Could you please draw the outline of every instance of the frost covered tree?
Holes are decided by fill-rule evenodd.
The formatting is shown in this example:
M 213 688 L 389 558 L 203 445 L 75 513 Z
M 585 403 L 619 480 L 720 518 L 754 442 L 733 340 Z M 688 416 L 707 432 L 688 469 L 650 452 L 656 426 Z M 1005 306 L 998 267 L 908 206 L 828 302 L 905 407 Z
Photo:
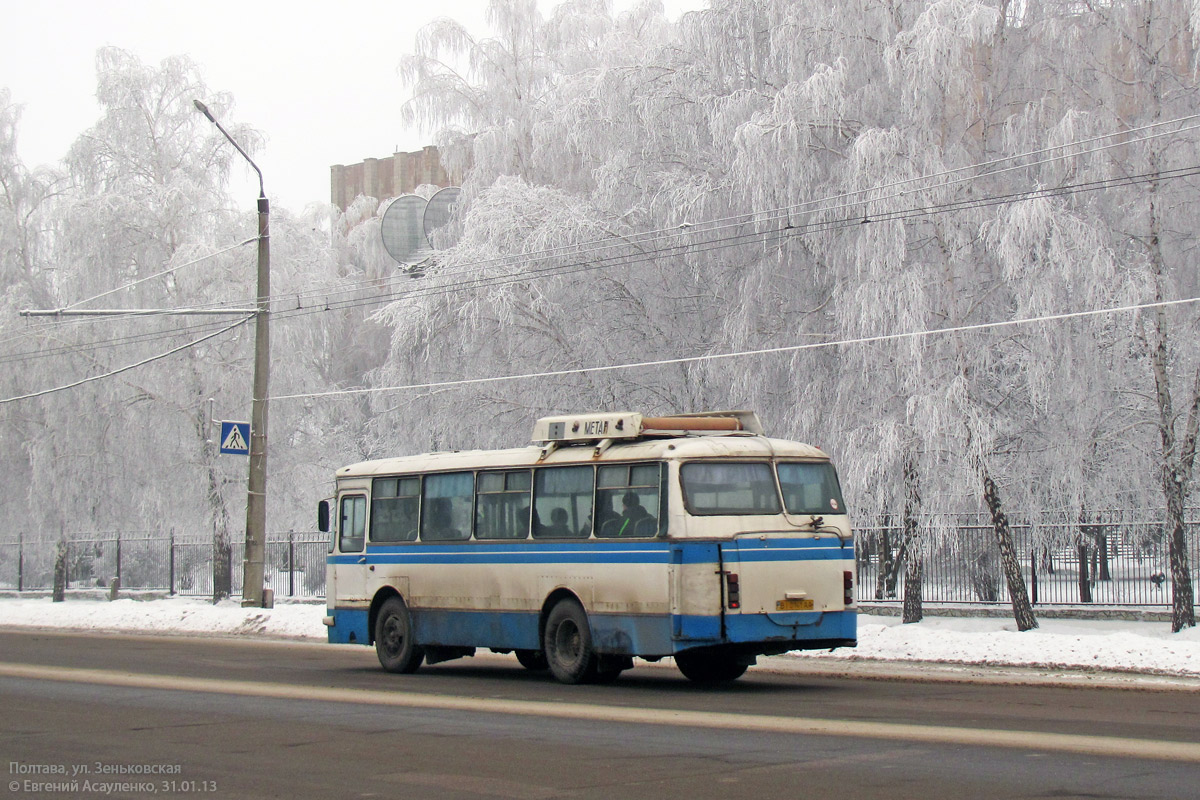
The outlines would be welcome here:
M 0 254 L 0 338 L 3 342 L 0 383 L 4 397 L 16 397 L 26 392 L 23 378 L 42 346 L 17 314 L 21 309 L 48 304 L 53 297 L 53 263 L 49 256 L 48 215 L 61 182 L 61 176 L 48 168 L 28 170 L 16 154 L 21 109 L 12 103 L 8 89 L 0 89 Z M 22 506 L 36 502 L 36 487 L 29 482 L 32 455 L 29 444 L 46 423 L 39 408 L 6 403 L 0 410 L 0 435 L 5 495 L 13 503 Z M 55 531 L 62 523 L 62 519 L 54 519 Z
M 120 50 L 106 47 L 97 54 L 99 121 L 73 144 L 65 165 L 69 183 L 56 202 L 52 240 L 56 267 L 49 307 L 75 305 L 93 298 L 106 308 L 175 308 L 222 302 L 244 305 L 250 291 L 234 245 L 244 236 L 222 192 L 232 158 L 221 137 L 195 113 L 191 100 L 208 94 L 195 66 L 184 57 L 168 58 L 155 68 Z M 243 335 L 235 334 L 183 350 L 169 360 L 40 399 L 45 423 L 30 440 L 31 480 L 47 493 L 43 512 L 101 529 L 146 530 L 147 522 L 189 531 L 191 519 L 205 519 L 216 543 L 216 595 L 230 593 L 229 503 L 234 475 L 218 461 L 210 430 L 207 399 L 214 396 L 222 406 L 233 405 L 224 392 L 245 372 Z M 53 358 L 40 358 L 26 376 L 27 383 L 43 387 L 101 373 L 164 352 L 214 328 L 171 319 L 146 321 L 114 316 L 99 322 L 43 328 L 46 338 L 63 349 Z M 219 109 L 230 101 L 220 95 L 211 102 Z
M 462 375 L 464 349 L 481 366 L 540 364 L 567 368 L 666 357 L 713 344 L 719 330 L 720 286 L 671 260 L 654 257 L 668 237 L 648 242 L 621 238 L 660 218 L 659 208 L 641 209 L 613 191 L 620 186 L 622 162 L 603 163 L 637 142 L 655 108 L 628 121 L 628 93 L 641 82 L 640 53 L 659 46 L 666 27 L 660 11 L 642 9 L 615 21 L 603 2 L 566 3 L 544 21 L 531 3 L 495 2 L 489 13 L 498 22 L 496 39 L 469 43 L 471 72 L 462 76 L 432 58 L 452 27 L 442 24 L 422 34 L 411 74 L 415 97 L 405 108 L 428 123 L 443 126 L 439 140 L 451 155 L 457 146 L 468 147 L 472 169 L 464 183 L 464 238 L 428 272 L 426 292 L 389 306 L 383 317 L 394 329 L 392 357 L 380 377 L 399 384 Z M 637 374 L 588 375 L 485 390 L 485 394 L 445 391 L 437 396 L 438 406 L 474 415 L 482 399 L 487 416 L 528 420 L 534 410 L 574 408 L 582 396 L 590 404 L 682 409 L 696 405 L 698 370 L 681 366 Z M 596 119 L 610 131 L 609 148 L 601 154 Z M 578 257 L 561 258 L 563 247 L 583 249 Z M 445 447 L 452 430 L 432 434 Z M 559 70 L 551 82 L 548 64 Z M 687 210 L 675 208 L 677 223 Z
M 543 19 L 529 3 L 493 2 L 498 35 L 478 42 L 448 22 L 427 30 L 408 66 L 411 119 L 441 130 L 438 141 L 467 173 L 462 204 L 463 238 L 428 270 L 424 290 L 391 305 L 380 317 L 393 331 L 391 354 L 375 378 L 388 385 L 542 370 L 785 347 L 792 356 L 765 355 L 437 391 L 401 401 L 435 421 L 430 444 L 457 446 L 455 428 L 437 420 L 519 418 L 583 404 L 668 409 L 747 405 L 759 409 L 780 434 L 829 446 L 841 467 L 858 524 L 903 516 L 892 571 L 959 542 L 956 514 L 987 513 L 1020 628 L 1035 626 L 1008 518 L 1013 509 L 1052 512 L 1090 538 L 1092 515 L 1114 502 L 1145 503 L 1156 450 L 1172 454 L 1171 481 L 1190 480 L 1189 393 L 1179 413 L 1180 382 L 1195 357 L 1162 314 L 1131 327 L 1120 314 L 1012 325 L 1051 314 L 1189 294 L 1181 262 L 1194 222 L 1185 184 L 1170 172 L 1193 155 L 1190 134 L 1147 149 L 1131 132 L 1185 113 L 1195 46 L 1186 9 L 1145 3 L 1063 4 L 968 0 L 718 0 L 671 26 L 649 2 L 614 20 L 604 3 L 570 3 Z M 1152 447 L 1131 435 L 1149 416 L 1160 441 Z M 1122 172 L 1140 183 L 1094 192 Z M 1124 131 L 1131 135 L 1118 150 L 1095 138 Z M 464 55 L 468 68 L 456 71 L 450 51 Z
M 1083 19 L 1075 22 L 1091 47 L 1084 48 L 1075 79 L 1087 88 L 1099 124 L 1123 131 L 1149 130 L 1161 135 L 1150 137 L 1129 136 L 1128 145 L 1105 153 L 1107 157 L 1085 166 L 1085 175 L 1103 174 L 1128 180 L 1129 186 L 1108 196 L 1105 210 L 1111 247 L 1136 272 L 1145 288 L 1141 299 L 1157 302 L 1196 296 L 1200 289 L 1193 255 L 1199 206 L 1196 201 L 1196 179 L 1186 173 L 1200 153 L 1200 136 L 1179 124 L 1163 125 L 1173 119 L 1194 119 L 1200 37 L 1195 11 L 1187 5 L 1132 0 L 1120 3 L 1091 5 Z M 1184 507 L 1191 492 L 1197 436 L 1200 425 L 1200 362 L 1193 343 L 1200 316 L 1193 305 L 1172 309 L 1160 305 L 1142 314 L 1136 333 L 1143 362 L 1152 378 L 1147 416 L 1157 440 L 1156 464 L 1166 509 L 1165 534 L 1168 543 L 1172 593 L 1172 627 L 1175 632 L 1195 625 L 1194 593 L 1185 540 Z

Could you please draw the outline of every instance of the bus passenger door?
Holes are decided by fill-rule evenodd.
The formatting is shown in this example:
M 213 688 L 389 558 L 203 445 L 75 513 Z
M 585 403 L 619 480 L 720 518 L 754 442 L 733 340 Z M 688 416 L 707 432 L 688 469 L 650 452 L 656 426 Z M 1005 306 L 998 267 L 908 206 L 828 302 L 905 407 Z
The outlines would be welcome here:
M 345 495 L 339 498 L 337 518 L 337 539 L 339 556 L 332 565 L 331 586 L 327 587 L 327 592 L 334 591 L 337 605 L 353 604 L 370 599 L 366 593 L 366 556 L 365 552 L 366 516 L 366 497 L 362 495 Z
M 724 638 L 724 622 L 722 545 L 715 542 L 679 542 L 672 546 L 672 636 L 675 641 L 691 644 L 718 643 Z

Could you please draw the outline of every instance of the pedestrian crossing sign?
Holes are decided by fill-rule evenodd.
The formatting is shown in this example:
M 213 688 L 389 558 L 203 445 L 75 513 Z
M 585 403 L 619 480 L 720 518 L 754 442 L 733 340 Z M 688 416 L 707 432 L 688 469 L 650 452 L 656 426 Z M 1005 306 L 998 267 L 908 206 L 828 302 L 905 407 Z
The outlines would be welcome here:
M 244 422 L 221 421 L 221 435 L 220 454 L 232 454 L 249 455 L 250 423 Z

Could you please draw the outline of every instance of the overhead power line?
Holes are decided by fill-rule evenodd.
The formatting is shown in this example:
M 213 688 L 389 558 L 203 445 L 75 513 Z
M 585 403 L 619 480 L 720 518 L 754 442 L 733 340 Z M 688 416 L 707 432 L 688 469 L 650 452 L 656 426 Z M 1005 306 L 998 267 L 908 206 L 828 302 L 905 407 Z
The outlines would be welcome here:
M 1071 158 L 1079 158 L 1117 148 L 1128 147 L 1200 129 L 1200 124 L 1184 124 L 1200 118 L 1200 114 L 1193 114 L 1112 133 L 1099 135 L 977 163 L 921 175 L 789 205 L 718 218 L 688 225 L 633 232 L 620 237 L 612 236 L 566 245 L 472 261 L 438 273 L 439 280 L 449 280 L 477 273 L 483 267 L 517 266 L 528 261 L 566 255 L 577 257 L 621 247 L 645 247 L 656 243 L 690 239 L 700 235 L 726 229 L 791 219 L 794 214 L 814 215 L 847 210 L 898 199 L 913 199 L 920 193 L 1045 165 Z M 379 279 L 365 279 L 333 286 L 271 295 L 272 302 L 319 298 L 327 302 L 338 296 L 376 288 Z M 72 308 L 255 241 L 251 238 L 225 249 L 67 306 Z M 253 302 L 253 300 L 216 302 L 198 307 L 228 308 L 233 303 Z M 410 276 L 396 276 L 389 280 L 407 282 Z M 1093 147 L 1086 146 L 1116 138 L 1120 140 Z M 667 249 L 675 250 L 682 245 L 667 244 Z
M 1056 321 L 1200 303 L 1200 296 L 1180 300 L 1162 301 L 1072 312 L 1067 312 L 1017 319 L 836 340 L 832 341 L 791 345 L 644 361 L 518 374 L 399 385 L 272 396 L 271 401 L 277 401 L 420 390 L 428 390 L 549 378 L 735 359 L 913 339 L 919 339 L 973 331 L 992 330 Z
M 854 226 L 889 221 L 904 221 L 946 213 L 1046 197 L 1062 196 L 1154 181 L 1165 181 L 1200 175 L 1200 165 L 1191 167 L 1034 190 L 880 213 L 870 217 L 851 215 L 809 223 L 787 225 L 778 220 L 775 227 L 713 237 L 635 254 L 621 253 L 601 258 L 537 268 L 529 268 L 520 273 L 429 285 L 368 298 L 338 301 L 315 307 L 275 312 L 277 320 L 367 305 L 377 305 L 407 299 L 417 299 L 485 288 L 492 288 L 600 270 L 619 265 L 632 266 L 663 258 L 685 254 L 701 254 L 750 243 L 766 246 L 774 246 L 789 238 Z
M 88 383 L 112 377 L 117 375 L 165 358 L 214 338 L 232 330 L 255 317 L 251 315 L 213 333 L 162 353 L 99 375 L 91 376 L 68 384 L 15 397 L 0 399 L 0 405 L 40 397 L 73 388 Z
M 66 306 L 61 310 L 72 309 L 90 302 L 136 286 L 159 277 L 170 274 L 187 267 L 195 265 L 238 248 L 258 241 L 258 237 L 252 237 L 236 244 L 213 252 L 187 262 L 173 266 L 148 276 L 136 280 L 85 299 L 77 301 Z
M 724 217 L 693 224 L 682 229 L 678 226 L 631 233 L 621 238 L 611 236 L 579 243 L 473 261 L 439 273 L 439 279 L 450 279 L 473 274 L 483 267 L 515 266 L 526 261 L 564 255 L 579 256 L 620 247 L 644 246 L 664 241 L 684 239 L 719 230 L 790 219 L 793 214 L 803 212 L 809 215 L 834 212 L 901 198 L 913 199 L 915 194 L 1049 164 L 1059 161 L 1091 155 L 1120 147 L 1127 147 L 1200 129 L 1200 123 L 1140 136 L 1145 131 L 1179 125 L 1198 119 L 1200 115 L 1189 115 L 1115 133 L 1105 134 L 975 164 L 923 175 L 791 205 Z M 332 287 L 280 294 L 271 298 L 278 301 L 314 297 L 325 299 L 371 288 L 378 280 L 364 280 Z M 1121 141 L 1085 149 L 1077 148 L 1122 136 Z M 1001 165 L 1031 158 L 1038 160 L 1001 167 Z M 952 176 L 958 176 L 935 185 L 921 185 Z M 409 276 L 397 276 L 395 280 L 409 281 Z M 1047 158 L 1037 157 L 1058 153 Z
M 493 288 L 624 265 L 633 266 L 662 258 L 690 254 L 702 254 L 751 242 L 772 247 L 789 238 L 871 222 L 910 219 L 1042 197 L 1060 196 L 1157 180 L 1170 180 L 1198 175 L 1200 166 L 1060 186 L 866 214 L 847 214 L 806 223 L 792 223 L 792 214 L 805 208 L 807 217 L 854 209 L 902 197 L 916 202 L 924 191 L 1076 157 L 1200 129 L 1200 124 L 1162 131 L 1166 126 L 1179 126 L 1200 116 L 1191 115 L 1111 134 L 1107 134 L 794 205 L 713 220 L 683 229 L 667 228 L 468 263 L 436 274 L 437 283 L 428 282 L 367 297 L 328 300 L 340 294 L 360 293 L 378 285 L 378 280 L 359 282 L 333 290 L 311 290 L 274 296 L 276 300 L 296 298 L 298 307 L 273 313 L 280 321 L 328 311 L 380 305 L 404 299 L 418 299 L 467 290 Z M 0 365 L 69 352 L 80 352 L 169 337 L 183 332 L 209 329 L 213 325 L 196 325 L 173 330 L 135 334 L 90 343 L 0 356 Z M 455 279 L 476 274 L 480 266 L 525 266 L 522 271 L 479 278 Z M 573 255 L 578 259 L 567 263 L 530 269 L 527 262 L 551 259 L 557 255 Z M 1002 164 L 1049 153 L 1060 154 L 1029 163 L 994 169 Z M 298 305 L 302 297 L 324 297 L 326 302 L 306 307 Z M 1119 142 L 1082 150 L 1078 148 L 1118 136 L 1125 137 Z M 937 185 L 916 186 L 953 174 L 960 177 Z M 197 306 L 202 308 L 229 308 L 233 303 L 223 302 Z M 865 198 L 868 193 L 893 190 L 892 194 Z M 1127 137 L 1155 129 L 1159 132 L 1135 138 Z M 256 241 L 252 238 L 217 253 Z M 584 259 L 590 253 L 607 253 Z M 104 296 L 98 295 L 69 307 Z
M 367 306 L 377 306 L 403 299 L 419 299 L 485 288 L 493 288 L 601 270 L 616 266 L 634 266 L 663 258 L 688 254 L 696 255 L 751 243 L 761 246 L 776 246 L 787 239 L 864 224 L 907 220 L 1046 197 L 1064 196 L 1156 181 L 1176 180 L 1200 174 L 1199 165 L 1189 167 L 1024 191 L 884 212 L 865 218 L 856 214 L 791 225 L 775 218 L 776 227 L 735 233 L 725 233 L 704 239 L 678 242 L 655 250 L 643 250 L 634 254 L 622 252 L 599 258 L 525 269 L 523 272 L 454 282 L 439 282 L 369 297 L 330 302 L 323 305 L 273 312 L 279 321 L 331 311 Z M 0 356 L 0 364 L 32 360 L 46 356 L 148 341 L 213 327 L 198 325 L 166 332 L 139 334 L 82 345 L 65 345 L 59 348 Z

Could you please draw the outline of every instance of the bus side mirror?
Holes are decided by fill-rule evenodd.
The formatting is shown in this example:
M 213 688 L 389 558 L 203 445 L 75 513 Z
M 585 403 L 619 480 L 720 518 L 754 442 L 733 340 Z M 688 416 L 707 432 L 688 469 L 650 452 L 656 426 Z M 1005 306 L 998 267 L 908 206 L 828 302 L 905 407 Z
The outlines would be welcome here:
M 318 531 L 325 533 L 329 532 L 330 526 L 330 515 L 329 502 L 326 500 L 321 500 L 318 506 Z

